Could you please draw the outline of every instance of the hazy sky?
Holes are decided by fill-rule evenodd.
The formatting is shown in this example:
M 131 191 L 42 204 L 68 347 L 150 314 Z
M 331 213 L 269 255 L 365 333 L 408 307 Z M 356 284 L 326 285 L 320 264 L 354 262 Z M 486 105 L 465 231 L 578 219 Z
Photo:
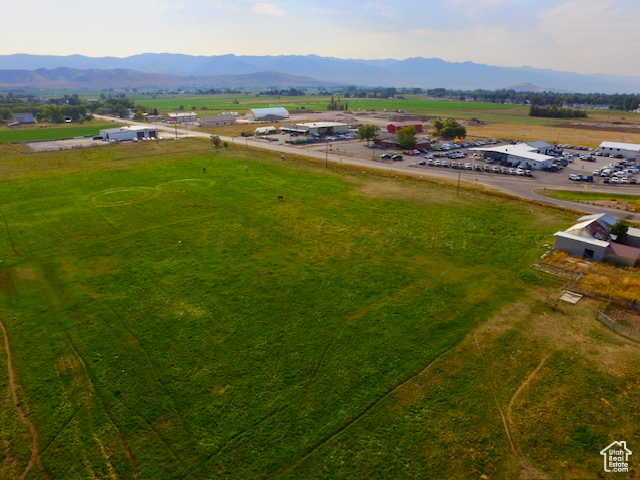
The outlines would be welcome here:
M 108 0 L 0 0 L 5 5 L 0 33 L 0 54 L 22 53 L 64 55 L 77 53 L 89 56 L 127 56 L 140 53 L 182 53 L 195 55 L 248 54 L 258 55 L 313 54 L 343 58 L 379 59 L 383 58 L 438 57 L 448 61 L 468 61 L 505 66 L 529 66 L 584 73 L 608 73 L 640 76 L 640 0 L 362 0 Z

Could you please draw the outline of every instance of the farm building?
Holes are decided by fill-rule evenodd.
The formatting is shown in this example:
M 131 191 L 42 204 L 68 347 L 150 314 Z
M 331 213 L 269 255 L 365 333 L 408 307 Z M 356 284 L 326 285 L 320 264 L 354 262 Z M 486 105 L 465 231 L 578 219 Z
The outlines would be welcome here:
M 200 126 L 205 127 L 229 126 L 237 124 L 236 120 L 236 116 L 232 114 L 227 113 L 223 114 L 208 116 L 201 117 L 200 122 Z
M 493 158 L 495 161 L 508 163 L 513 165 L 518 164 L 528 169 L 535 170 L 539 170 L 551 167 L 555 158 L 556 157 L 538 152 L 543 151 L 550 151 L 551 144 L 541 145 L 546 142 L 534 142 L 530 143 L 520 143 L 513 145 L 508 145 L 485 148 L 476 147 L 468 150 L 483 152 L 484 158 Z
M 602 155 L 609 156 L 613 156 L 622 155 L 625 159 L 635 160 L 639 157 L 640 153 L 640 144 L 634 144 L 615 142 L 610 142 L 604 141 L 599 145 L 598 152 Z
M 12 115 L 12 119 L 13 119 L 12 125 L 33 124 L 37 123 L 32 113 L 28 112 L 24 112 L 26 113 L 16 113 Z
M 169 117 L 169 121 L 171 122 L 180 124 L 185 123 L 191 123 L 197 121 L 197 114 L 194 112 L 170 112 L 166 115 Z
M 314 123 L 306 123 L 285 125 L 280 129 L 282 133 L 295 133 L 305 135 L 317 136 L 334 135 L 344 134 L 349 133 L 350 125 L 336 122 L 316 122 Z
M 146 139 L 153 139 L 157 138 L 158 134 L 157 128 L 153 127 L 135 126 L 125 126 L 123 127 L 100 130 L 100 135 L 104 141 L 114 141 L 118 142 L 123 141 L 136 141 Z
M 572 255 L 600 261 L 606 261 L 629 266 L 635 266 L 640 258 L 640 229 L 634 228 L 629 228 L 625 244 L 615 242 L 615 236 L 610 234 L 611 227 L 617 223 L 616 219 L 607 214 L 596 214 L 581 217 L 575 225 L 563 232 L 556 232 L 554 250 L 564 251 Z
M 388 125 L 387 126 L 387 133 L 396 133 L 400 130 L 404 128 L 410 127 L 414 127 L 418 133 L 423 131 L 423 125 L 419 122 L 414 122 L 409 121 L 405 122 L 394 122 Z
M 278 121 L 289 117 L 289 112 L 283 107 L 272 107 L 270 108 L 264 108 L 252 109 L 247 112 L 245 116 L 246 116 L 247 120 L 255 122 L 264 121 Z

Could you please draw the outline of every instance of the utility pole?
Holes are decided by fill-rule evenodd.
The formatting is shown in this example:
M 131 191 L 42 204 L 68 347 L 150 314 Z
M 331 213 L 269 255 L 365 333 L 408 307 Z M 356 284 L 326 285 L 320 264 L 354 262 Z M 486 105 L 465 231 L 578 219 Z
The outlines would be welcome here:
M 325 167 L 328 167 L 328 155 L 329 141 L 330 140 L 326 139 L 326 148 L 325 163 Z

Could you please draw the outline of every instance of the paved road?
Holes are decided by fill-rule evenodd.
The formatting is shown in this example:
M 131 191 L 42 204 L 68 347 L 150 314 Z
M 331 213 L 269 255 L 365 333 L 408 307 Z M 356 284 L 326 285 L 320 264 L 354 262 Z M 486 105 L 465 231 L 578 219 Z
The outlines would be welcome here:
M 221 140 L 231 143 L 280 153 L 284 155 L 291 154 L 306 156 L 324 161 L 328 164 L 344 164 L 412 175 L 417 177 L 434 178 L 457 183 L 459 178 L 461 183 L 469 185 L 484 185 L 508 194 L 546 204 L 558 206 L 586 213 L 608 213 L 615 217 L 640 222 L 640 214 L 568 201 L 554 199 L 536 192 L 553 189 L 584 191 L 584 184 L 567 183 L 567 173 L 585 173 L 582 167 L 589 171 L 604 166 L 600 164 L 608 163 L 609 159 L 599 158 L 598 163 L 589 163 L 585 166 L 582 161 L 569 166 L 565 171 L 557 173 L 543 172 L 536 172 L 536 178 L 507 176 L 499 174 L 412 166 L 417 160 L 407 156 L 402 162 L 384 163 L 361 157 L 347 156 L 319 146 L 293 146 L 289 144 L 249 138 L 220 136 Z M 188 129 L 190 127 L 154 124 L 165 137 L 172 138 L 196 137 L 210 139 L 211 134 Z M 620 189 L 625 188 L 624 193 L 636 194 L 640 193 L 640 187 L 626 188 L 620 186 L 606 187 L 602 185 L 588 185 L 587 190 L 592 192 L 621 193 Z M 127 119 L 115 119 L 109 116 L 93 115 L 99 119 L 105 121 L 112 121 L 134 125 L 148 126 L 149 124 L 134 122 Z

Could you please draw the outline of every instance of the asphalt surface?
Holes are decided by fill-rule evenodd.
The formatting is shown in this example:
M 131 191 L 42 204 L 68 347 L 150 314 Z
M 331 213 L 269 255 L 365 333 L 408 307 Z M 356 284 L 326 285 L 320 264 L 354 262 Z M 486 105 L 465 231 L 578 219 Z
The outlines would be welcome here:
M 575 158 L 573 163 L 560 172 L 534 172 L 534 178 L 513 176 L 486 172 L 481 172 L 414 165 L 422 158 L 418 157 L 405 156 L 402 161 L 389 163 L 373 160 L 362 153 L 354 153 L 364 148 L 360 142 L 351 142 L 352 149 L 348 142 L 335 142 L 330 144 L 293 146 L 289 144 L 245 137 L 230 137 L 220 136 L 221 140 L 234 144 L 276 152 L 286 156 L 292 154 L 304 156 L 324 161 L 328 165 L 348 165 L 427 178 L 432 178 L 467 185 L 485 186 L 508 194 L 545 204 L 557 206 L 589 214 L 596 213 L 608 213 L 617 218 L 622 218 L 632 221 L 640 221 L 640 214 L 626 211 L 555 199 L 539 193 L 548 190 L 558 190 L 582 192 L 587 191 L 591 192 L 636 194 L 640 195 L 640 185 L 605 185 L 599 177 L 594 184 L 574 182 L 568 179 L 569 174 L 590 174 L 594 170 L 610 163 L 612 159 L 596 156 L 597 162 L 583 162 Z M 158 130 L 160 135 L 166 138 L 178 138 L 193 137 L 210 139 L 211 134 L 188 129 L 190 127 L 153 124 Z M 100 115 L 93 115 L 100 120 L 136 125 L 148 126 L 148 124 Z M 469 159 L 462 159 L 462 163 L 473 162 Z

